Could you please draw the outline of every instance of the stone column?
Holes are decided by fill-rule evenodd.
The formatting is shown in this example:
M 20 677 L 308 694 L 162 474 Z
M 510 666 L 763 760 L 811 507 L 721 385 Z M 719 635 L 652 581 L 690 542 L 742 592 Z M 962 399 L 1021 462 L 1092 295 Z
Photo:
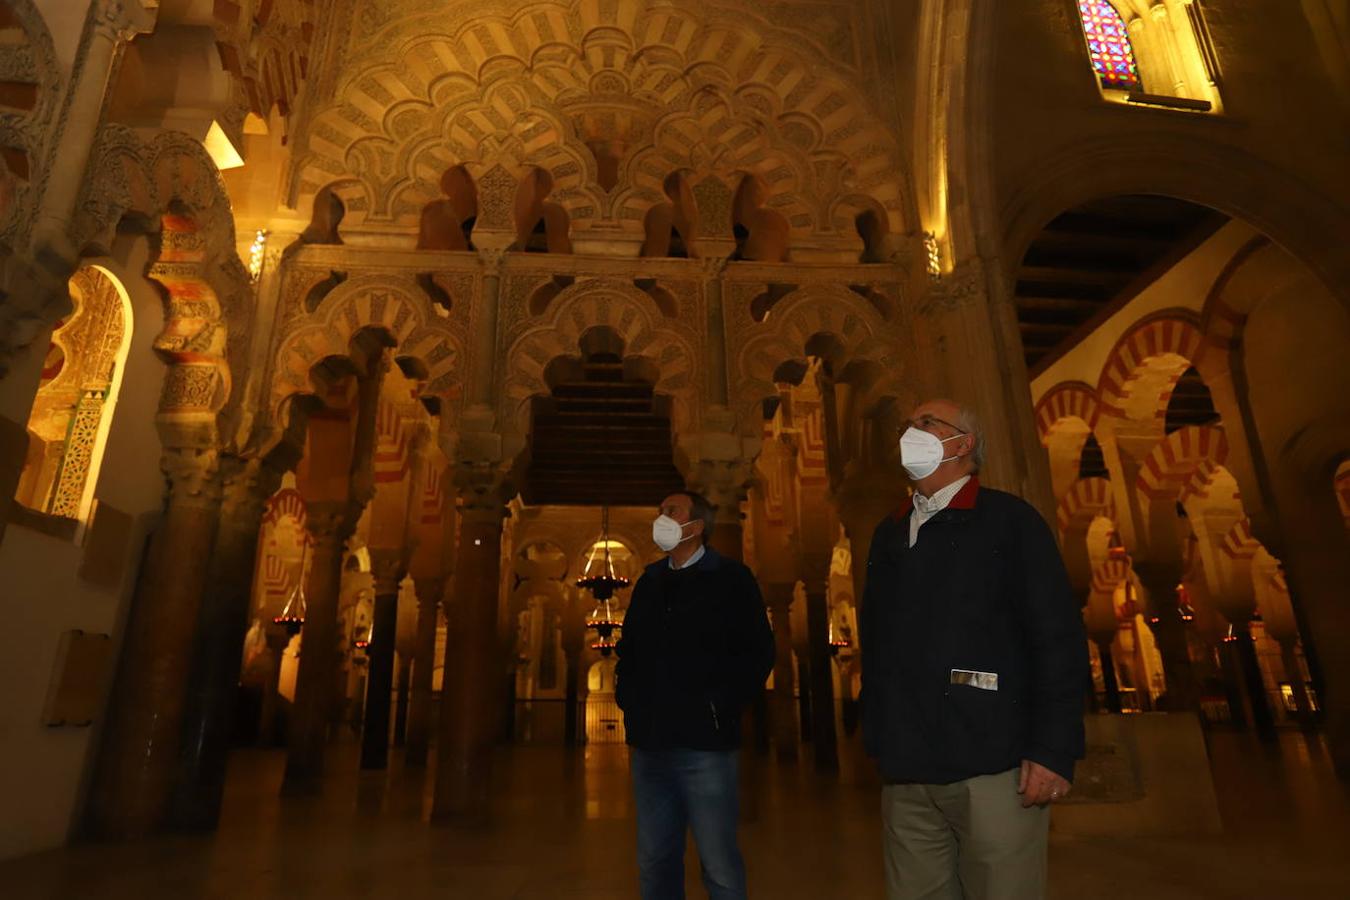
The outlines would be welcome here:
M 285 746 L 285 736 L 278 739 L 277 728 L 280 702 L 279 687 L 280 673 L 284 652 L 290 641 L 290 637 L 283 628 L 269 623 L 265 627 L 267 651 L 270 662 L 265 684 L 259 720 L 259 747 Z
M 1095 641 L 1098 648 L 1100 663 L 1102 668 L 1105 691 L 1105 703 L 1107 712 L 1119 714 L 1122 710 L 1118 681 L 1114 664 L 1112 647 L 1113 639 L 1099 639 Z
M 471 399 L 473 405 L 489 409 L 496 403 L 495 390 L 497 366 L 497 324 L 500 302 L 501 265 L 504 254 L 501 250 L 490 249 L 478 251 L 484 267 L 481 297 L 482 320 L 477 326 Z
M 319 789 L 334 697 L 333 687 L 340 662 L 341 652 L 338 646 L 338 604 L 345 544 L 354 529 L 360 511 L 347 501 L 321 501 L 307 504 L 306 527 L 312 542 L 309 553 L 311 561 L 305 584 L 307 606 L 301 646 L 301 655 L 291 716 L 287 764 L 282 791 L 289 793 L 314 793 Z
M 1264 739 L 1270 740 L 1275 738 L 1275 727 L 1251 632 L 1251 624 L 1249 620 L 1233 623 L 1233 645 L 1241 676 L 1241 680 L 1256 731 Z
M 493 491 L 486 496 L 472 496 L 461 509 L 461 527 L 451 604 L 448 609 L 449 626 L 441 706 L 441 724 L 432 812 L 433 821 L 485 819 L 489 808 L 493 747 L 499 732 L 501 669 L 497 628 L 502 526 L 505 508 Z
M 90 831 L 98 837 L 136 838 L 163 824 L 167 813 L 171 781 L 181 740 L 187 679 L 192 660 L 193 637 L 219 518 L 220 498 L 216 452 L 204 448 L 171 448 L 165 451 L 162 464 L 169 481 L 169 499 L 163 518 L 154 533 L 140 576 L 127 625 L 88 805 Z
M 192 651 L 193 667 L 189 678 L 183 736 L 170 813 L 170 823 L 179 830 L 204 831 L 215 829 L 219 818 L 230 735 L 233 728 L 241 661 L 240 649 L 247 631 L 260 525 L 267 498 L 279 487 L 282 473 L 260 461 L 227 456 L 222 462 L 223 501 Z
M 155 13 L 145 10 L 141 3 L 118 0 L 98 0 L 90 10 L 89 34 L 81 59 L 75 70 L 77 74 L 61 117 L 60 152 L 54 158 L 33 229 L 33 241 L 39 258 L 48 253 L 67 255 L 73 260 L 78 250 L 67 246 L 69 239 L 67 234 L 101 124 L 119 44 L 155 27 Z
M 712 405 L 725 408 L 728 404 L 729 391 L 727 375 L 727 357 L 723 303 L 722 278 L 727 262 L 726 258 L 709 258 L 704 260 L 704 292 L 707 305 L 706 335 L 707 347 L 707 399 Z
M 1165 710 L 1170 711 L 1193 711 L 1198 709 L 1199 693 L 1194 671 L 1191 663 L 1185 625 L 1176 601 L 1176 586 L 1182 577 L 1180 571 L 1169 565 L 1136 561 L 1133 567 L 1145 592 L 1148 621 L 1162 658 L 1167 685 Z
M 584 733 L 580 727 L 582 711 L 580 697 L 581 680 L 585 674 L 582 670 L 582 661 L 586 643 L 585 619 L 580 611 L 573 608 L 570 595 L 566 595 L 568 600 L 562 624 L 562 639 L 566 665 L 566 675 L 564 709 L 564 744 L 571 749 L 584 743 Z
M 833 771 L 838 769 L 838 752 L 836 737 L 832 676 L 832 662 L 829 650 L 829 612 L 827 596 L 827 581 L 823 579 L 810 579 L 805 582 L 806 588 L 812 721 L 815 767 L 821 771 Z
M 406 570 L 403 555 L 396 551 L 371 551 L 375 588 L 372 643 L 367 652 L 369 662 L 362 734 L 361 768 L 365 770 L 386 769 L 388 754 L 399 587 Z
M 775 641 L 774 686 L 771 697 L 770 719 L 776 753 L 779 759 L 788 761 L 797 759 L 799 740 L 797 722 L 797 712 L 794 694 L 795 673 L 793 667 L 793 644 L 790 611 L 795 585 L 788 583 L 763 585 L 764 596 L 770 611 Z
M 1290 684 L 1296 708 L 1296 714 L 1301 730 L 1310 731 L 1314 728 L 1314 714 L 1297 652 L 1297 638 L 1287 638 L 1279 641 L 1282 661 L 1286 676 Z
M 412 665 L 411 688 L 407 719 L 405 765 L 412 767 L 425 766 L 429 743 L 431 707 L 433 696 L 433 672 L 438 613 L 445 590 L 444 579 L 422 578 L 415 581 L 418 604 L 417 630 Z

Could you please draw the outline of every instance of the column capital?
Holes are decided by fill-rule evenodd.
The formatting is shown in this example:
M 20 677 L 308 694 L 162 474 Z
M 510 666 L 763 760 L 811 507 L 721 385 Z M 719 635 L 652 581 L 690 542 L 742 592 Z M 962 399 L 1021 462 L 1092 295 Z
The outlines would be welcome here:
M 148 8 L 141 0 L 99 0 L 93 12 L 93 23 L 96 34 L 118 41 L 130 41 L 140 33 L 148 33 L 154 29 L 158 12 L 158 4 Z
M 169 483 L 170 501 L 175 504 L 209 506 L 218 505 L 221 499 L 221 489 L 219 457 L 215 448 L 185 447 L 165 447 L 161 456 L 161 470 Z
M 284 473 L 271 465 L 264 458 L 249 458 L 228 454 L 221 457 L 219 465 L 223 499 L 222 506 L 223 521 L 256 522 L 262 515 L 267 501 L 279 488 Z
M 394 550 L 370 549 L 371 571 L 374 581 L 374 591 L 377 596 L 396 594 L 407 570 L 405 555 L 400 551 Z
M 986 296 L 988 291 L 988 282 L 985 262 L 978 257 L 971 257 L 957 264 L 951 272 L 929 282 L 924 296 L 918 304 L 918 312 L 921 317 L 932 318 L 955 312 L 971 306 Z
M 445 577 L 414 577 L 414 587 L 418 600 L 418 606 L 438 606 L 441 602 L 449 579 Z
M 506 248 L 479 248 L 477 252 L 484 271 L 484 275 L 488 277 L 496 277 L 500 275 L 502 265 L 506 256 Z
M 317 545 L 340 546 L 350 537 L 360 516 L 360 506 L 346 501 L 318 501 L 306 503 L 306 529 Z

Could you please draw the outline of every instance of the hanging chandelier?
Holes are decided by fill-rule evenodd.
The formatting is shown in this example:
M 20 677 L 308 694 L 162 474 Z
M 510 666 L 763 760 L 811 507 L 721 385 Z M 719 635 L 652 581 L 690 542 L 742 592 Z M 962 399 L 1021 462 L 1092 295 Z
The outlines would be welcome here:
M 609 509 L 607 505 L 602 508 L 602 534 L 600 540 L 593 546 L 581 578 L 575 584 L 590 593 L 596 601 L 596 606 L 586 621 L 587 628 L 596 631 L 597 639 L 591 644 L 591 648 L 599 651 L 602 656 L 609 656 L 617 644 L 623 618 L 616 611 L 613 597 L 616 591 L 628 587 L 630 583 L 629 579 L 616 573 L 610 551 L 609 520 Z
M 304 591 L 305 569 L 305 559 L 307 547 L 307 541 L 302 539 L 301 544 L 302 553 L 299 571 L 299 578 L 296 587 L 292 590 L 282 611 L 279 615 L 273 618 L 273 623 L 282 627 L 288 636 L 293 637 L 300 632 L 304 624 L 307 604 Z
M 830 619 L 828 630 L 828 640 L 829 652 L 831 656 L 837 656 L 840 651 L 851 647 L 851 641 L 848 637 L 837 634 L 833 618 Z

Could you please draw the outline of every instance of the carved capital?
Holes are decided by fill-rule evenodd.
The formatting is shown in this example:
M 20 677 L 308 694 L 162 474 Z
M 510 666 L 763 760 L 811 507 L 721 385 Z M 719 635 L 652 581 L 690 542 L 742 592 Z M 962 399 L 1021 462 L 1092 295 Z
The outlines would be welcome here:
M 729 261 L 728 257 L 717 256 L 715 257 L 706 257 L 701 260 L 702 274 L 704 279 L 708 281 L 715 281 L 720 279 L 724 274 Z
M 418 608 L 439 606 L 444 598 L 447 579 L 443 578 L 416 578 L 413 583 L 418 600 Z
M 953 272 L 930 284 L 918 307 L 919 316 L 934 317 L 953 312 L 974 305 L 987 294 L 987 284 L 985 266 L 977 257 L 959 263 Z
M 238 523 L 242 527 L 255 527 L 263 514 L 267 500 L 279 489 L 283 473 L 270 465 L 263 459 L 226 455 L 220 462 L 220 477 L 222 493 L 222 521 L 226 523 Z
M 477 251 L 485 276 L 492 277 L 500 276 L 502 265 L 505 259 L 506 251 L 502 248 L 482 248 Z
M 158 5 L 148 9 L 141 0 L 98 0 L 93 12 L 93 24 L 96 35 L 115 41 L 130 41 L 139 34 L 152 31 L 157 17 Z
M 385 596 L 398 593 L 400 584 L 406 574 L 406 561 L 402 552 L 389 550 L 370 550 L 371 574 L 374 580 L 374 591 L 377 596 Z
M 344 501 L 322 501 L 306 503 L 305 526 L 316 546 L 331 549 L 340 548 L 353 533 L 361 511 L 361 506 Z
M 219 458 L 215 449 L 194 447 L 169 447 L 164 449 L 161 458 L 161 470 L 169 482 L 170 502 L 175 504 L 215 506 L 221 502 L 221 488 Z

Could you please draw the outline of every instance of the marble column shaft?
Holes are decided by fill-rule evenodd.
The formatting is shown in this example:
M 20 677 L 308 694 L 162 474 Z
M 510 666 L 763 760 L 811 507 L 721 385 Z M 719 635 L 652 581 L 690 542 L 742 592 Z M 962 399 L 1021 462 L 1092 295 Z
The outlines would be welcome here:
M 418 612 L 412 669 L 405 749 L 405 763 L 409 766 L 418 767 L 425 766 L 430 739 L 431 712 L 433 697 L 433 673 L 438 613 L 445 591 L 445 580 L 437 578 L 419 578 L 415 583 L 418 605 Z
M 1297 651 L 1297 639 L 1289 638 L 1279 642 L 1283 667 L 1295 702 L 1296 714 L 1300 727 L 1306 731 L 1314 727 L 1314 714 Z
M 1105 639 L 1096 641 L 1098 649 L 1105 691 L 1105 703 L 1107 712 L 1118 713 L 1122 712 L 1121 700 L 1112 649 L 1113 639 Z
M 367 650 L 368 668 L 360 766 L 367 770 L 379 770 L 387 767 L 390 732 L 390 716 L 393 686 L 395 646 L 398 612 L 399 586 L 406 569 L 399 553 L 372 551 L 372 567 L 375 576 L 372 644 Z
M 345 500 L 307 503 L 306 527 L 312 539 L 310 568 L 305 583 L 307 610 L 302 636 L 300 661 L 291 716 L 288 752 L 283 788 L 287 793 L 310 793 L 318 791 L 323 769 L 324 755 L 335 698 L 334 687 L 341 656 L 338 646 L 338 605 L 345 543 L 354 528 L 356 510 Z
M 169 818 L 173 827 L 196 831 L 213 830 L 218 823 L 231 733 L 234 725 L 243 640 L 247 630 L 260 526 L 267 498 L 278 488 L 282 474 L 258 462 L 236 457 L 222 461 L 223 501 L 193 646 L 183 737 Z
M 433 821 L 485 819 L 489 808 L 493 747 L 499 732 L 501 667 L 497 629 L 503 507 L 465 508 L 462 512 L 442 696 L 440 740 L 432 812 Z
M 838 769 L 838 750 L 836 741 L 835 714 L 833 695 L 833 665 L 829 649 L 829 609 L 825 581 L 810 580 L 806 584 L 807 616 L 811 694 L 812 735 L 816 770 L 831 771 Z
M 795 674 L 793 664 L 793 646 L 790 611 L 795 585 L 788 583 L 764 585 L 765 600 L 770 610 L 775 641 L 774 686 L 770 700 L 771 704 L 770 717 L 776 755 L 783 760 L 796 760 L 798 753 L 799 739 L 796 702 L 794 695 Z
M 193 637 L 219 518 L 220 492 L 215 451 L 183 448 L 167 450 L 163 462 L 170 486 L 167 510 L 153 534 L 131 607 L 88 804 L 88 828 L 95 836 L 120 838 L 141 837 L 164 823 L 181 739 L 187 680 L 192 660 Z
M 1163 663 L 1166 682 L 1167 711 L 1193 711 L 1199 709 L 1199 690 L 1190 656 L 1186 627 L 1176 601 L 1176 587 L 1182 575 L 1170 566 L 1136 562 L 1134 568 L 1148 596 L 1148 613 L 1158 621 L 1149 621 Z

